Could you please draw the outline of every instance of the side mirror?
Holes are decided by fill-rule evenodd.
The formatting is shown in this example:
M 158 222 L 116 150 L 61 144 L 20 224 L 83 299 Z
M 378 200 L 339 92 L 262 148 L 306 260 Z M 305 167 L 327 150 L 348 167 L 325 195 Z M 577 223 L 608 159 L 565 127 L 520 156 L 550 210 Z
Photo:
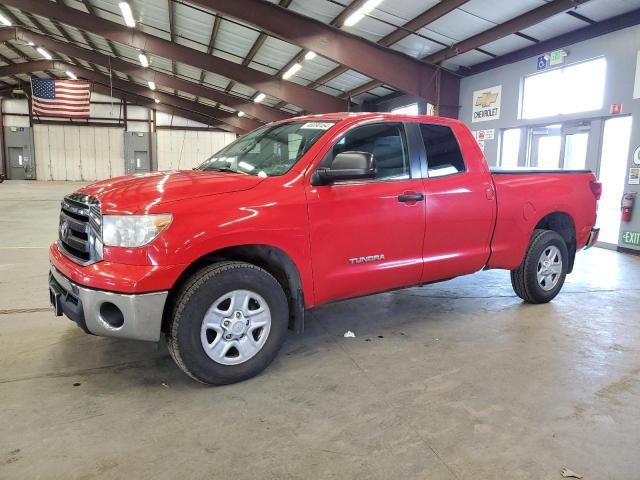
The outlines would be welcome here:
M 334 159 L 330 168 L 320 168 L 315 171 L 312 185 L 324 185 L 343 180 L 354 180 L 375 178 L 377 171 L 374 157 L 371 153 L 354 151 L 339 153 Z

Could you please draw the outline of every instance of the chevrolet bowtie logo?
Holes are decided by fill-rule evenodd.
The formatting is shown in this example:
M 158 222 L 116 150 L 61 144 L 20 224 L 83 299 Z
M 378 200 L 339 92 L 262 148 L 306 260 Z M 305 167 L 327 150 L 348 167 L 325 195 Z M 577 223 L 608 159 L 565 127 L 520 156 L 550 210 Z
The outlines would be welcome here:
M 481 107 L 486 108 L 495 103 L 498 97 L 498 93 L 492 93 L 491 91 L 487 91 L 482 93 L 476 100 L 475 105 L 477 107 Z

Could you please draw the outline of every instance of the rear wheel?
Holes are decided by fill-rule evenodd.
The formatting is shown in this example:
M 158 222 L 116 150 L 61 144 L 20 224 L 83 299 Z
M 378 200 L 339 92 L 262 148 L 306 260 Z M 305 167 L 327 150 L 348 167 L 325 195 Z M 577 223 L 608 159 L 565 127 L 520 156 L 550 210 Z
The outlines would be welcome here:
M 234 383 L 255 376 L 267 367 L 276 356 L 285 338 L 288 324 L 288 304 L 284 291 L 276 279 L 263 269 L 244 262 L 226 262 L 207 267 L 196 274 L 182 289 L 176 302 L 171 326 L 168 333 L 168 348 L 175 362 L 186 374 L 203 383 L 212 384 L 225 384 Z
M 537 304 L 549 302 L 559 293 L 565 281 L 568 261 L 568 253 L 567 246 L 564 240 L 558 233 L 548 230 L 535 230 L 530 241 L 524 260 L 519 268 L 511 271 L 511 280 L 515 293 L 526 302 Z

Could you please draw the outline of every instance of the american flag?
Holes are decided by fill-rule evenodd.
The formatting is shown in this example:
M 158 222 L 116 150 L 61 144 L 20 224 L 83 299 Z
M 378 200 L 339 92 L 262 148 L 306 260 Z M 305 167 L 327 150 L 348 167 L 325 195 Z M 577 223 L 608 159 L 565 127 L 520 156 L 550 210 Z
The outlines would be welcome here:
M 91 83 L 86 81 L 62 80 L 31 78 L 32 92 L 32 113 L 39 116 L 73 118 L 89 118 L 90 114 L 90 105 Z

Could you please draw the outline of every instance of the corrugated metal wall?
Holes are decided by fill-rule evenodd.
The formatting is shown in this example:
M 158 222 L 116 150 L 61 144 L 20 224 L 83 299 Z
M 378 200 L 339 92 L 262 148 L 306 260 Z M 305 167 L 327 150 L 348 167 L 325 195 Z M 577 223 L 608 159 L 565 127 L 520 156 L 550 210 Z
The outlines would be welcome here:
M 236 134 L 220 132 L 176 130 L 159 130 L 157 133 L 157 148 L 158 170 L 185 169 L 190 169 L 198 165 L 219 150 L 234 140 Z
M 119 128 L 79 126 L 40 125 L 35 124 L 34 129 L 35 159 L 37 176 L 38 180 L 57 180 L 90 181 L 108 178 L 124 174 L 124 143 L 123 130 Z
M 105 123 L 105 126 L 84 126 L 65 124 L 58 125 L 34 123 L 32 137 L 36 179 L 43 181 L 59 180 L 80 181 L 95 181 L 125 174 L 126 153 L 125 148 L 125 136 L 135 132 L 143 132 L 147 135 L 151 126 L 149 109 L 133 105 L 127 106 L 128 118 L 126 133 L 122 127 L 109 126 L 122 119 L 122 106 L 119 99 L 92 93 L 93 104 L 91 121 L 95 124 Z M 149 156 L 153 155 L 152 165 L 159 170 L 176 169 L 189 169 L 198 165 L 214 153 L 236 139 L 236 134 L 199 130 L 206 125 L 158 111 L 155 124 L 159 131 L 151 133 L 153 148 L 149 150 Z M 12 126 L 22 130 L 30 125 L 27 100 L 23 99 L 5 99 L 3 103 L 3 115 L 7 144 L 11 144 Z M 22 135 L 18 146 L 31 147 L 22 141 L 23 132 L 19 132 L 14 135 Z M 25 155 L 32 154 L 26 150 Z

